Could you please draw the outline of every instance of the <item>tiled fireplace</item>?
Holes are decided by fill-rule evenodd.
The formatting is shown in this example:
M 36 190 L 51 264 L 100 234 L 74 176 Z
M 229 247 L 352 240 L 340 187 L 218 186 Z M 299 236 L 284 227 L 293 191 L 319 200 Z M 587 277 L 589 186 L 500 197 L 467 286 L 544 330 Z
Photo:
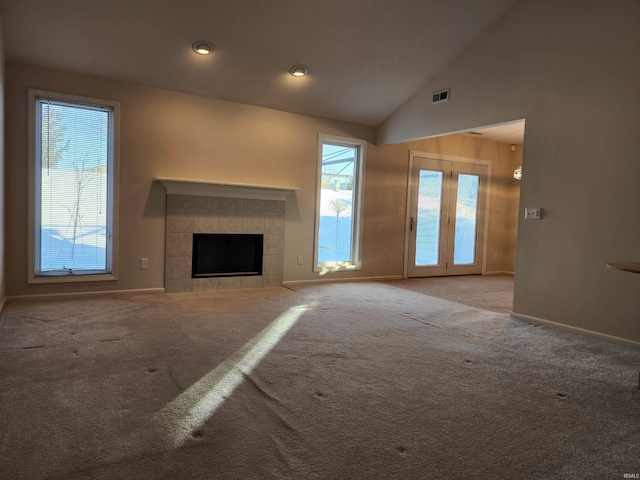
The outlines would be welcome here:
M 164 184 L 167 190 L 165 281 L 165 292 L 190 292 L 225 289 L 254 288 L 281 286 L 283 278 L 285 220 L 285 196 L 296 188 L 268 187 L 183 181 L 181 186 L 205 186 L 205 188 L 175 188 L 178 181 L 173 179 L 156 179 Z M 262 275 L 223 276 L 200 278 L 192 278 L 193 233 L 263 234 Z M 237 195 L 239 197 L 225 196 L 211 196 L 208 194 Z M 194 189 L 194 195 L 182 193 Z M 263 198 L 242 198 L 247 196 Z

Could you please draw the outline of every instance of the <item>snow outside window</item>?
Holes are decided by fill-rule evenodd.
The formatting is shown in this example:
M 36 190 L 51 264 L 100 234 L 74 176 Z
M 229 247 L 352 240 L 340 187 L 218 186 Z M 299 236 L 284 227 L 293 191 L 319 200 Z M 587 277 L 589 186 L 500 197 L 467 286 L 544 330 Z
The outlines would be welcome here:
M 343 269 L 356 269 L 360 267 L 362 184 L 362 175 L 366 143 L 360 140 L 320 135 L 320 141 L 316 237 L 316 271 L 322 273 Z
M 105 105 L 96 101 L 40 92 L 32 92 L 33 124 L 32 216 L 33 236 L 31 279 L 46 277 L 74 277 L 75 281 L 83 279 L 77 277 L 107 275 L 107 279 L 113 279 L 114 209 L 114 131 L 117 104 Z

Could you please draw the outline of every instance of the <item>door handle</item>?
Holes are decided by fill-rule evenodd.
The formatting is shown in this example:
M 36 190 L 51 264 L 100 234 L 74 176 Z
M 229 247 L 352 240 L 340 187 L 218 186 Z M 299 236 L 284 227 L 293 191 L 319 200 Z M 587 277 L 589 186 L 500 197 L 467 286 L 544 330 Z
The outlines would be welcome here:
M 414 219 L 414 217 L 411 217 L 410 222 L 410 231 L 412 231 L 414 230 L 414 226 L 418 224 L 419 222 Z

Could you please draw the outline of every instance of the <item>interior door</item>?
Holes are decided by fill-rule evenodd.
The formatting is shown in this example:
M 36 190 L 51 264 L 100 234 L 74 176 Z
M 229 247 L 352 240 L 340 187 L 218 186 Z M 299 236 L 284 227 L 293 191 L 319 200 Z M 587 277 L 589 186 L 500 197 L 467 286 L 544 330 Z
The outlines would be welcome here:
M 486 199 L 487 165 L 414 157 L 411 179 L 411 199 L 410 210 L 408 276 L 414 277 L 475 274 L 482 274 L 482 262 L 484 231 L 484 219 Z

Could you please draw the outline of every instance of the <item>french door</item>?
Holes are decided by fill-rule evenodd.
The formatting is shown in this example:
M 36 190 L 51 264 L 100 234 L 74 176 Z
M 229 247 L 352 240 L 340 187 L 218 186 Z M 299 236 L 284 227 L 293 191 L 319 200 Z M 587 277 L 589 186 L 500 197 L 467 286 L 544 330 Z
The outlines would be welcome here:
M 407 268 L 408 277 L 478 274 L 482 273 L 482 263 L 487 175 L 487 165 L 414 157 L 411 179 L 411 192 L 409 236 L 409 256 Z

